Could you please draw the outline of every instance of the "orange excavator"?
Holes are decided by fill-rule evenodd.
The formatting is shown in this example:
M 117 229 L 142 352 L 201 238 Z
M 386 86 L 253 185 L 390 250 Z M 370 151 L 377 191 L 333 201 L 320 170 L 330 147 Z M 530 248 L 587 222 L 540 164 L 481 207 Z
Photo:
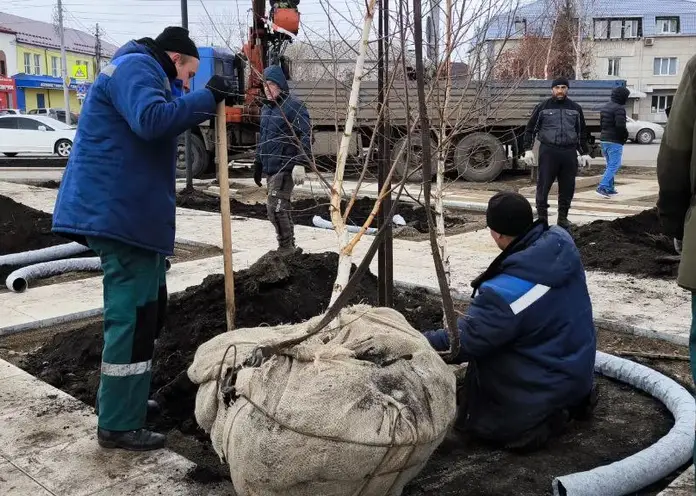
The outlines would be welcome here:
M 300 0 L 271 0 L 271 9 L 266 17 L 266 0 L 253 0 L 253 24 L 249 30 L 249 38 L 242 48 L 241 57 L 246 61 L 246 80 L 243 103 L 227 108 L 227 123 L 255 122 L 259 114 L 261 97 L 263 97 L 263 70 L 270 65 L 281 65 L 288 80 L 290 79 L 288 62 L 284 55 L 285 50 L 298 34 L 300 25 L 300 15 L 297 7 Z

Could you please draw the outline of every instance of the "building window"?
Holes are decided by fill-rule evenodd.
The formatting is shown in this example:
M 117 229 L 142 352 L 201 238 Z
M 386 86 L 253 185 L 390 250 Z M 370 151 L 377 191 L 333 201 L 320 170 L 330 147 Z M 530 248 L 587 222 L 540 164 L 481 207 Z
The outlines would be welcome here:
M 38 75 L 42 74 L 41 73 L 41 56 L 38 54 L 34 54 L 34 65 L 33 70 L 34 68 L 33 74 Z
M 613 18 L 609 19 L 594 19 L 594 39 L 633 39 L 642 36 L 642 20 L 634 18 Z
M 51 59 L 51 73 L 53 77 L 60 77 L 61 75 L 61 65 L 59 61 L 60 60 L 58 57 L 54 56 Z
M 31 54 L 27 53 L 24 53 L 24 73 L 26 74 L 30 74 L 32 73 L 31 60 Z
M 607 75 L 612 76 L 618 77 L 619 76 L 620 66 L 620 58 L 609 58 L 608 61 L 608 70 Z
M 5 76 L 6 78 L 7 74 L 6 64 L 5 60 L 0 60 L 0 76 Z
M 679 34 L 679 17 L 656 17 L 656 34 Z
M 652 100 L 651 113 L 664 113 L 666 108 L 672 106 L 673 100 L 673 95 L 653 95 Z
M 662 58 L 654 58 L 654 75 L 659 76 L 672 76 L 677 74 L 677 57 L 664 57 Z

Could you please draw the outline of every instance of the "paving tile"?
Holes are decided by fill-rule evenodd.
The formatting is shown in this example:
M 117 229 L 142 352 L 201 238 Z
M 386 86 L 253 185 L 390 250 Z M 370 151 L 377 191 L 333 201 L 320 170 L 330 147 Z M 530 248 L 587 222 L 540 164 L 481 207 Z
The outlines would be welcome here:
M 0 329 L 23 324 L 34 319 L 28 315 L 19 311 L 12 307 L 10 302 L 7 299 L 0 304 L 2 311 L 0 315 Z M 10 293 L 5 293 L 10 298 Z M 1 298 L 4 295 L 0 295 Z
M 148 473 L 157 473 L 174 468 L 178 469 L 184 466 L 186 461 L 180 456 L 168 450 L 161 450 L 157 452 L 136 453 L 119 450 L 106 450 L 98 446 L 95 431 L 93 433 L 30 455 L 12 460 L 14 464 L 50 491 L 59 496 L 84 496 L 101 491 L 135 477 Z
M 694 477 L 694 466 L 692 465 L 668 486 L 668 487 L 658 494 L 658 496 L 692 496 L 696 493 Z
M 188 469 L 195 465 L 189 461 L 188 466 L 175 469 L 168 467 L 163 467 L 160 473 L 150 473 L 134 477 L 118 484 L 91 494 L 90 496 L 132 495 L 145 496 L 234 496 L 235 493 L 231 482 L 225 482 L 201 485 L 186 480 L 185 475 Z
M 0 360 L 0 381 L 13 377 L 20 375 L 28 375 L 23 370 L 3 360 Z M 0 413 L 2 410 L 0 407 Z
M 53 494 L 48 491 L 23 472 L 8 462 L 0 462 L 0 493 L 4 496 L 50 496 Z
M 13 461 L 16 457 L 25 456 L 76 439 L 96 430 L 96 418 L 91 408 L 78 400 L 30 375 L 23 371 L 19 374 L 0 381 L 0 448 L 0 455 Z

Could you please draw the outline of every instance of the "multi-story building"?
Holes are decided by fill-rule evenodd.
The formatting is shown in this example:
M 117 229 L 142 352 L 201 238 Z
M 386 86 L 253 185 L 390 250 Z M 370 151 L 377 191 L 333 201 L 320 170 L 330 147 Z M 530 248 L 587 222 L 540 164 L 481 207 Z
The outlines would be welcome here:
M 0 29 L 11 32 L 14 39 L 14 51 L 0 47 L 5 53 L 12 52 L 11 60 L 14 66 L 8 73 L 14 81 L 16 92 L 16 107 L 26 110 L 38 108 L 64 107 L 63 82 L 61 75 L 62 63 L 59 38 L 56 27 L 52 24 L 3 13 L 0 13 Z M 91 34 L 66 27 L 64 34 L 69 82 L 70 110 L 79 112 L 83 99 L 99 68 L 104 66 L 115 52 L 116 47 L 102 40 L 98 40 Z
M 665 108 L 670 106 L 682 75 L 684 65 L 696 52 L 696 2 L 684 0 L 668 0 L 647 3 L 636 0 L 601 2 L 594 0 L 575 0 L 575 12 L 580 12 L 575 19 L 583 36 L 583 57 L 589 57 L 588 70 L 584 77 L 595 79 L 625 79 L 633 97 L 628 109 L 633 118 L 658 122 L 666 122 Z M 558 3 L 553 0 L 539 0 L 495 17 L 480 38 L 486 47 L 476 53 L 498 54 L 514 48 L 529 34 L 550 38 Z M 575 50 L 572 46 L 553 45 L 553 50 Z
M 16 87 L 14 81 L 11 76 L 16 73 L 16 37 L 14 31 L 0 27 L 0 109 L 17 107 Z

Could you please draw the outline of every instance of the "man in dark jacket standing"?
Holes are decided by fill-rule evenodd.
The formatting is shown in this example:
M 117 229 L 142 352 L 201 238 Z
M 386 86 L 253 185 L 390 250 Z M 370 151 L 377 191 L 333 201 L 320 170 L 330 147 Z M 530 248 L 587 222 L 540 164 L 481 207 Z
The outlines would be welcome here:
M 487 222 L 491 235 L 502 252 L 482 275 L 472 282 L 474 295 L 466 315 L 458 320 L 461 348 L 457 362 L 468 362 L 465 383 L 458 395 L 459 408 L 457 428 L 475 437 L 510 449 L 529 450 L 541 447 L 549 437 L 560 433 L 568 420 L 586 418 L 596 403 L 596 392 L 593 387 L 596 338 L 591 305 L 580 255 L 569 233 L 556 226 L 549 228 L 544 221 L 534 222 L 531 204 L 519 193 L 503 192 L 492 197 L 488 204 Z M 425 333 L 427 338 L 435 349 L 442 351 L 449 349 L 448 335 L 443 330 Z
M 290 95 L 288 83 L 281 67 L 274 64 L 264 70 L 264 86 L 267 102 L 262 108 L 260 126 L 260 140 L 257 147 L 254 169 L 254 178 L 257 185 L 261 186 L 262 175 L 266 175 L 268 192 L 267 207 L 268 217 L 275 228 L 280 252 L 287 253 L 295 252 L 294 228 L 291 216 L 291 197 L 294 186 L 303 184 L 305 179 L 305 167 L 309 162 L 311 155 L 311 126 L 309 114 L 303 102 Z
M 621 165 L 623 149 L 624 145 L 628 138 L 628 133 L 626 125 L 626 112 L 625 108 L 630 92 L 627 87 L 617 87 L 612 91 L 611 100 L 601 108 L 600 116 L 601 130 L 601 143 L 603 154 L 606 160 L 606 169 L 596 191 L 599 196 L 606 198 L 610 198 L 618 193 L 614 186 L 614 178 Z
M 225 79 L 214 75 L 206 88 L 183 95 L 200 64 L 197 48 L 184 28 L 170 26 L 154 40 L 148 38 L 129 42 L 118 50 L 110 64 L 102 70 L 90 90 L 84 105 L 74 145 L 59 191 L 53 218 L 53 231 L 88 245 L 101 259 L 104 276 L 104 342 L 98 398 L 98 443 L 104 447 L 141 451 L 160 448 L 165 445 L 165 436 L 145 429 L 155 339 L 164 324 L 167 295 L 165 280 L 165 256 L 173 254 L 175 233 L 175 180 L 177 137 L 186 130 L 210 118 L 215 112 L 217 103 L 224 100 L 229 87 Z
M 534 165 L 535 159 L 532 150 L 536 136 L 540 142 L 538 162 L 538 175 L 536 193 L 536 208 L 539 219 L 548 220 L 548 196 L 554 181 L 558 178 L 558 215 L 557 224 L 567 230 L 571 225 L 568 215 L 575 190 L 575 181 L 578 165 L 585 167 L 589 166 L 591 159 L 588 154 L 584 116 L 582 107 L 568 98 L 569 81 L 565 78 L 558 78 L 552 81 L 553 97 L 537 105 L 526 127 L 524 138 L 524 147 L 526 151 L 523 158 L 529 165 Z
M 687 62 L 674 99 L 657 159 L 657 168 L 659 188 L 658 211 L 665 233 L 674 238 L 675 250 L 681 254 L 677 284 L 692 293 L 692 318 L 689 343 L 692 378 L 696 384 L 696 216 L 693 209 L 696 204 L 696 55 Z M 696 448 L 693 459 L 696 463 Z

